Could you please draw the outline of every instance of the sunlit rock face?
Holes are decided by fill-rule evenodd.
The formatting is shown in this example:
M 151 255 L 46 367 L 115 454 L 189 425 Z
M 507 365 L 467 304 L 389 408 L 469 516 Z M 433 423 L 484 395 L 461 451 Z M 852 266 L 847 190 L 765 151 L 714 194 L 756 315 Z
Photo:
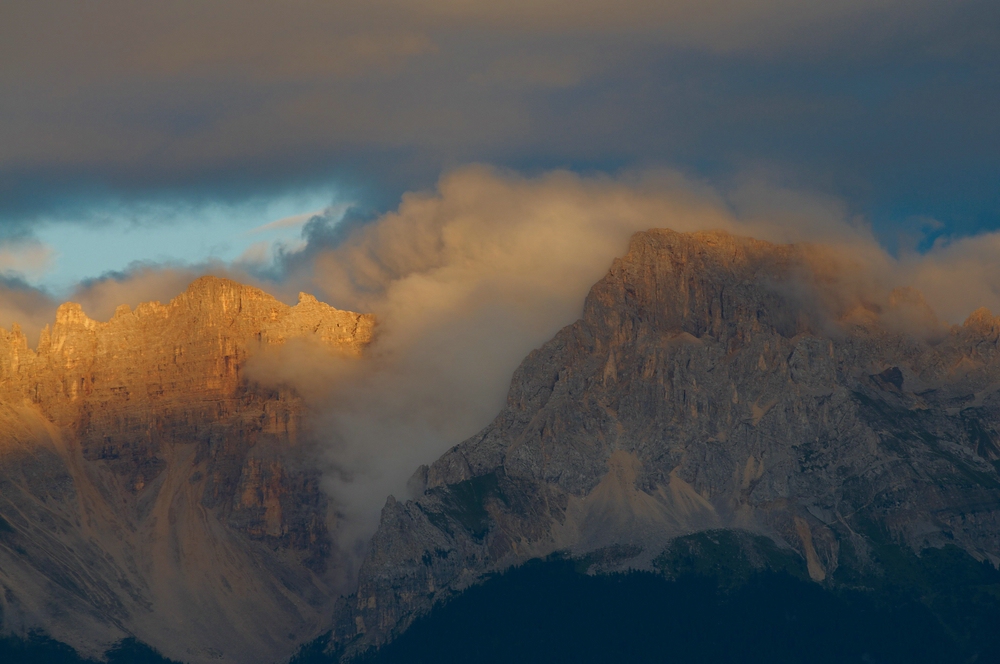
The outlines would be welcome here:
M 514 375 L 506 406 L 491 425 L 413 476 L 415 500 L 388 500 L 361 575 L 359 589 L 335 625 L 334 642 L 350 651 L 387 641 L 433 605 L 496 570 L 557 551 L 604 552 L 605 569 L 646 568 L 673 538 L 701 530 L 731 528 L 763 534 L 802 558 L 813 581 L 825 583 L 840 566 L 879 572 L 870 537 L 877 532 L 915 550 L 955 543 L 978 558 L 1000 563 L 1000 355 L 997 318 L 980 310 L 962 326 L 934 328 L 917 293 L 899 290 L 879 305 L 839 292 L 823 273 L 812 250 L 713 233 L 684 234 L 654 230 L 635 236 L 629 251 L 589 293 L 582 318 L 526 358 Z
M 109 322 L 94 322 L 75 304 L 64 304 L 34 351 L 20 330 L 0 331 L 0 598 L 4 630 L 40 629 L 87 652 L 102 652 L 105 645 L 130 634 L 183 661 L 273 662 L 287 655 L 330 617 L 330 601 L 342 580 L 331 560 L 333 509 L 319 487 L 319 474 L 304 452 L 303 402 L 291 389 L 267 389 L 247 380 L 243 373 L 249 356 L 292 339 L 308 339 L 337 353 L 358 356 L 372 337 L 373 317 L 334 309 L 304 294 L 293 308 L 254 288 L 223 279 L 204 276 L 168 304 L 146 303 L 132 311 L 122 306 Z

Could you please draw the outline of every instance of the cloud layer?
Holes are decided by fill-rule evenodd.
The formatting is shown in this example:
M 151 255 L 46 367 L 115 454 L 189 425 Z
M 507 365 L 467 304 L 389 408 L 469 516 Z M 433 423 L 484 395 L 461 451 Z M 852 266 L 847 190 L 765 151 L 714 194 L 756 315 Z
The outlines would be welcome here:
M 138 4 L 116 0 L 72 5 L 43 0 L 7 3 L 0 29 L 0 231 L 27 232 L 55 211 L 72 217 L 103 197 L 236 198 L 335 178 L 387 209 L 402 191 L 431 185 L 441 170 L 473 160 L 526 169 L 561 167 L 609 169 L 653 163 L 679 164 L 701 173 L 730 173 L 761 162 L 780 170 L 792 181 L 845 196 L 856 209 L 876 209 L 889 220 L 929 213 L 966 232 L 996 222 L 997 200 L 992 180 L 998 154 L 994 115 L 1000 88 L 1000 14 L 991 0 L 944 1 L 857 0 L 835 3 L 735 0 L 474 2 L 381 0 L 365 3 L 201 1 Z
M 260 381 L 296 384 L 313 404 L 329 473 L 327 486 L 348 518 L 343 541 L 365 541 L 387 494 L 404 495 L 409 474 L 486 425 L 502 405 L 513 370 L 526 355 L 580 315 L 585 294 L 625 249 L 632 233 L 657 226 L 683 231 L 718 229 L 774 241 L 811 243 L 814 260 L 840 313 L 860 306 L 884 311 L 883 323 L 931 337 L 944 329 L 915 294 L 894 289 L 913 283 L 926 286 L 929 303 L 952 323 L 984 304 L 1000 312 L 1000 269 L 987 261 L 1000 236 L 991 235 L 896 259 L 877 243 L 866 224 L 845 215 L 844 205 L 837 200 L 785 190 L 752 178 L 723 193 L 665 170 L 616 176 L 581 177 L 564 171 L 529 177 L 476 165 L 445 174 L 434 191 L 407 194 L 397 210 L 366 223 L 329 228 L 314 222 L 310 247 L 289 258 L 285 286 L 309 290 L 338 307 L 376 313 L 379 333 L 368 357 L 359 362 L 325 361 L 308 348 L 286 348 L 270 361 L 261 362 L 250 372 Z

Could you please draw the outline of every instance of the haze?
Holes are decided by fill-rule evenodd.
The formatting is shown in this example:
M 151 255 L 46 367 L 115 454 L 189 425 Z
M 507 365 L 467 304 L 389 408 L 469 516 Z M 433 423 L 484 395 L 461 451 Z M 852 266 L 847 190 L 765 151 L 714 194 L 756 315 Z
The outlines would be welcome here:
M 1000 10 L 995 2 L 768 2 L 564 3 L 377 2 L 360 4 L 212 2 L 162 4 L 6 2 L 0 26 L 0 326 L 18 323 L 35 339 L 62 299 L 80 300 L 91 317 L 107 319 L 118 304 L 170 299 L 201 273 L 219 274 L 255 284 L 291 303 L 304 290 L 337 307 L 378 315 L 380 332 L 368 361 L 348 372 L 290 359 L 256 367 L 258 380 L 291 382 L 310 397 L 327 432 L 328 488 L 362 524 L 349 536 L 363 539 L 387 494 L 404 492 L 409 473 L 486 424 L 498 410 L 515 366 L 525 355 L 578 316 L 587 290 L 625 249 L 630 233 L 655 226 L 686 230 L 717 228 L 771 240 L 816 242 L 837 259 L 844 293 L 877 301 L 897 286 L 915 286 L 944 324 L 960 322 L 979 305 L 999 311 L 1000 138 L 994 114 L 1000 100 Z

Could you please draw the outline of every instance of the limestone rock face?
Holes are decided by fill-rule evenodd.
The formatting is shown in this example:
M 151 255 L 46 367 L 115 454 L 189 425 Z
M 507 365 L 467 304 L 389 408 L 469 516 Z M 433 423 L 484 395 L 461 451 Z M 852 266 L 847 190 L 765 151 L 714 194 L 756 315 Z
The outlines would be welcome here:
M 186 661 L 272 662 L 286 656 L 328 618 L 339 579 L 331 560 L 333 509 L 320 489 L 318 472 L 303 460 L 303 402 L 291 389 L 266 389 L 243 376 L 247 358 L 269 347 L 300 338 L 348 355 L 359 355 L 373 335 L 373 317 L 334 309 L 303 293 L 292 308 L 257 289 L 223 279 L 204 276 L 168 304 L 144 303 L 134 311 L 121 306 L 109 322 L 93 322 L 76 303 L 63 304 L 33 351 L 20 330 L 0 331 L 0 613 L 5 631 L 40 628 L 86 652 L 101 652 L 108 643 L 132 634 L 170 657 Z
M 336 624 L 333 641 L 352 650 L 387 641 L 433 605 L 493 572 L 549 552 L 617 552 L 613 566 L 646 568 L 674 537 L 706 529 L 737 528 L 762 534 L 802 556 L 814 581 L 823 582 L 839 566 L 873 566 L 867 534 L 874 527 L 916 550 L 954 542 L 978 558 L 1000 563 L 1000 320 L 981 309 L 962 325 L 933 336 L 901 325 L 899 320 L 929 324 L 919 296 L 898 292 L 879 306 L 846 298 L 818 270 L 811 250 L 712 233 L 685 234 L 651 230 L 635 236 L 627 253 L 589 293 L 583 317 L 526 358 L 513 377 L 506 406 L 491 425 L 413 476 L 420 496 L 407 502 L 389 498 L 361 573 L 358 591 Z M 919 316 L 900 317 L 897 307 L 908 307 Z

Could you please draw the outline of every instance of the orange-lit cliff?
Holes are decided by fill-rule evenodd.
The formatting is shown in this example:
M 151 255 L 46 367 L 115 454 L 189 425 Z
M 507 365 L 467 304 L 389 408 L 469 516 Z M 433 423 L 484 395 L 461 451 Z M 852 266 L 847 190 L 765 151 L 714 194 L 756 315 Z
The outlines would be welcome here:
M 373 317 L 336 310 L 303 293 L 295 306 L 285 305 L 260 290 L 223 279 L 204 276 L 168 304 L 144 303 L 133 311 L 121 306 L 109 322 L 91 321 L 76 303 L 60 306 L 54 326 L 43 331 L 36 351 L 18 329 L 0 332 L 0 582 L 5 586 L 0 601 L 5 630 L 40 629 L 87 652 L 101 652 L 108 643 L 130 635 L 184 661 L 270 661 L 291 653 L 298 642 L 328 619 L 329 601 L 341 579 L 332 558 L 333 509 L 319 487 L 319 471 L 302 459 L 304 403 L 292 390 L 266 388 L 246 379 L 244 370 L 248 357 L 291 339 L 306 339 L 348 356 L 358 356 L 372 338 Z

